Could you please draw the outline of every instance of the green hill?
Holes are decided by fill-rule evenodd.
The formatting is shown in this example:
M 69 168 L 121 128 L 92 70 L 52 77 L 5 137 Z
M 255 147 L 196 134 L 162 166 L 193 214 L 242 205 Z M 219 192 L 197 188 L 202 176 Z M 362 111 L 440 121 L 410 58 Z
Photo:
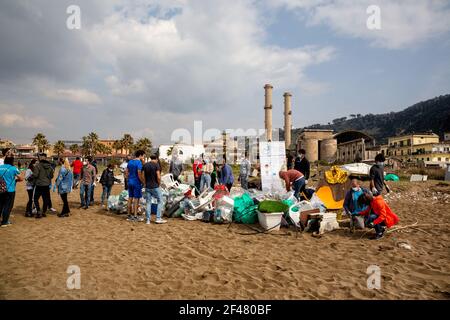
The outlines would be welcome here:
M 445 132 L 450 132 L 450 94 L 448 94 L 425 101 L 420 102 L 399 112 L 392 112 L 384 114 L 351 115 L 347 117 L 336 119 L 326 125 L 317 124 L 305 128 L 314 129 L 332 129 L 336 132 L 347 130 L 359 130 L 373 136 L 379 144 L 386 143 L 388 137 L 398 135 L 419 132 L 432 131 L 443 138 Z

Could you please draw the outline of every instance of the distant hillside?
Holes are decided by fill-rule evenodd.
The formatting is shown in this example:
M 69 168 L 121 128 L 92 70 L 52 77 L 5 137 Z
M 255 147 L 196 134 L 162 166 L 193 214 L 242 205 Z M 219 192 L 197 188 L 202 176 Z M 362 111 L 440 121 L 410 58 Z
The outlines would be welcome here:
M 346 117 L 336 119 L 326 125 L 317 124 L 305 128 L 324 129 L 332 129 L 336 132 L 353 129 L 363 131 L 374 137 L 379 145 L 387 142 L 387 137 L 416 132 L 432 131 L 443 138 L 444 132 L 450 132 L 450 94 L 448 94 L 425 101 L 420 102 L 402 111 L 376 115 L 372 114 L 363 115 L 357 114 Z

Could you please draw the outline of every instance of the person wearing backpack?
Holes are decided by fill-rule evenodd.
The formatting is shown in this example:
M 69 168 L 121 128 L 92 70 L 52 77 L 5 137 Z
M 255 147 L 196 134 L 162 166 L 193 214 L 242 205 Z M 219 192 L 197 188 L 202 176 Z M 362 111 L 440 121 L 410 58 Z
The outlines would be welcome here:
M 105 170 L 103 171 L 100 179 L 100 183 L 103 187 L 103 191 L 101 197 L 101 206 L 104 206 L 105 200 L 106 197 L 106 204 L 108 200 L 109 199 L 112 188 L 115 182 L 121 183 L 119 182 L 122 182 L 118 179 L 114 177 L 114 166 L 113 164 L 109 164 Z
M 36 217 L 38 219 L 46 216 L 46 211 L 51 207 L 50 188 L 54 174 L 54 170 L 53 170 L 50 162 L 46 159 L 47 155 L 44 153 L 40 153 L 38 156 L 39 163 L 34 167 L 33 173 L 33 177 L 35 180 L 35 188 L 34 201 L 37 212 Z M 41 211 L 39 204 L 40 197 L 44 198 L 43 199 L 43 206 Z
M 70 210 L 67 198 L 69 193 L 72 191 L 73 183 L 73 176 L 70 164 L 67 158 L 62 160 L 62 157 L 59 161 L 61 168 L 56 179 L 53 192 L 57 188 L 60 196 L 63 202 L 63 207 L 61 213 L 57 217 L 69 217 Z
M 28 202 L 26 208 L 25 217 L 32 217 L 33 215 L 33 198 L 35 186 L 33 175 L 33 170 L 35 165 L 37 161 L 36 159 L 33 159 L 30 163 L 25 173 L 26 188 L 28 195 Z
M 14 166 L 14 157 L 10 156 L 6 156 L 4 160 L 4 164 L 0 166 L 0 205 L 1 223 L 1 227 L 6 227 L 12 224 L 9 220 L 11 211 L 14 205 L 16 186 L 16 181 L 22 181 L 23 179 L 18 168 Z

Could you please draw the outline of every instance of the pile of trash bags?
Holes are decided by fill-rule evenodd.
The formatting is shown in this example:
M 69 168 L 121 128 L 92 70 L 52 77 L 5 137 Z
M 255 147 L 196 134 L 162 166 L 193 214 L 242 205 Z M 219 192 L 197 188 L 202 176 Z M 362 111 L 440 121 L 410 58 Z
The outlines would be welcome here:
M 128 201 L 129 196 L 127 190 L 123 190 L 119 195 L 111 195 L 108 199 L 107 207 L 108 211 L 112 211 L 118 214 L 123 214 L 127 213 Z
M 216 223 L 229 223 L 234 222 L 246 224 L 254 224 L 258 222 L 258 208 L 261 203 L 269 203 L 276 202 L 289 210 L 282 210 L 287 214 L 302 211 L 302 207 L 307 204 L 307 208 L 318 208 L 321 212 L 325 212 L 326 208 L 317 196 L 314 193 L 308 201 L 302 201 L 302 206 L 294 196 L 292 192 L 264 192 L 257 190 L 244 190 L 240 188 L 233 188 L 231 194 L 224 185 L 216 185 L 214 190 L 206 190 L 198 196 L 195 196 L 195 185 L 181 184 L 174 181 L 172 177 L 166 177 L 161 181 L 168 181 L 161 185 L 162 195 L 162 214 L 170 218 L 182 218 L 189 221 L 200 220 L 200 221 Z M 126 214 L 128 203 L 128 191 L 123 191 L 118 195 L 111 195 L 108 200 L 107 210 L 120 214 Z M 140 213 L 144 213 L 147 205 L 147 199 L 152 199 L 151 210 L 154 215 L 157 210 L 157 200 L 147 196 L 143 190 L 144 197 L 140 200 Z

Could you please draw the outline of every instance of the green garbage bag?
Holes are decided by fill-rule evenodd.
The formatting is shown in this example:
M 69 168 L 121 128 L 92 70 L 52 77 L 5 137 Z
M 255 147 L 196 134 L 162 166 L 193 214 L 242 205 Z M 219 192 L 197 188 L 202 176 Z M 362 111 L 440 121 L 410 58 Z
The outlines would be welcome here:
M 393 174 L 387 174 L 384 179 L 386 180 L 384 181 L 399 181 L 399 177 L 397 175 Z
M 249 224 L 255 224 L 258 220 L 256 209 L 257 209 L 257 205 L 255 205 L 252 198 L 248 194 L 244 193 L 242 196 L 234 198 L 234 204 L 233 217 L 234 221 L 238 223 Z
M 288 209 L 293 205 L 295 204 L 294 200 L 290 200 L 289 199 L 285 200 L 282 200 L 282 203 L 286 204 L 288 207 Z M 292 211 L 296 212 L 298 211 L 298 207 L 296 207 L 292 209 L 294 210 Z

